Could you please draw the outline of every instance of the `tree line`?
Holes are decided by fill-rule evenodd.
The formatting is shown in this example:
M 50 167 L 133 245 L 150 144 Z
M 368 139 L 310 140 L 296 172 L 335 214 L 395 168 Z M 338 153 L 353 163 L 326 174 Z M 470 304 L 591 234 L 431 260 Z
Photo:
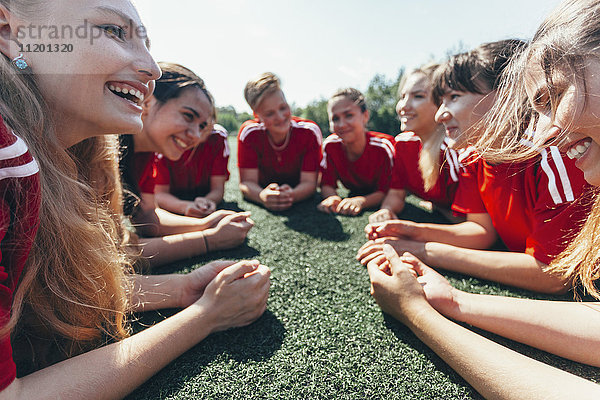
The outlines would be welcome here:
M 370 82 L 367 89 L 364 93 L 370 113 L 369 130 L 395 135 L 400 132 L 400 124 L 395 109 L 398 98 L 398 87 L 404 73 L 404 69 L 400 69 L 399 74 L 392 80 L 382 74 L 377 74 Z M 330 134 L 327 110 L 327 99 L 322 98 L 313 101 L 304 107 L 298 107 L 292 104 L 292 115 L 311 120 L 318 124 L 325 137 Z M 246 112 L 237 112 L 233 106 L 217 108 L 217 122 L 222 125 L 233 135 L 237 133 L 241 124 L 245 121 L 254 117 Z

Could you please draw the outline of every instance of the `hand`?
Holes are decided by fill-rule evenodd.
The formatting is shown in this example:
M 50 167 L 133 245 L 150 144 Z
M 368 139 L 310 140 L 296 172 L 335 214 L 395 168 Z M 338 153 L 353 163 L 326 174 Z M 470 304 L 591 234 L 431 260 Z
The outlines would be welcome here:
M 334 195 L 328 197 L 321 201 L 321 203 L 317 206 L 317 210 L 321 211 L 322 212 L 330 214 L 334 213 L 337 208 L 337 207 L 342 200 L 341 197 L 337 196 L 338 195 Z
M 397 219 L 397 215 L 390 210 L 386 209 L 382 209 L 378 211 L 369 216 L 369 224 L 373 224 L 381 222 L 385 222 L 385 221 Z
M 393 220 L 377 223 L 371 223 L 364 228 L 368 239 L 373 240 L 379 238 L 392 236 L 406 239 L 419 240 L 418 236 L 419 230 L 419 224 L 411 221 L 401 220 Z
M 183 215 L 192 217 L 201 218 L 207 215 L 199 208 L 198 208 L 194 202 L 188 201 L 189 202 L 185 202 L 185 208 L 183 214 Z
M 244 241 L 249 230 L 254 226 L 254 222 L 249 218 L 251 214 L 247 211 L 242 213 L 236 213 L 226 216 L 220 220 L 216 227 L 205 230 L 204 233 L 208 243 L 210 251 L 214 250 L 227 249 L 241 245 Z
M 225 268 L 207 285 L 202 296 L 195 304 L 202 305 L 212 317 L 214 325 L 212 331 L 214 332 L 247 325 L 253 322 L 263 314 L 266 308 L 270 284 L 270 270 L 255 260 L 253 261 L 243 261 Z
M 260 192 L 259 196 L 265 207 L 270 210 L 275 211 L 282 211 L 290 208 L 293 204 L 293 197 L 291 188 L 288 185 L 284 185 L 281 187 L 285 190 L 282 191 L 280 186 L 275 183 L 271 183 L 264 189 Z
M 201 216 L 206 216 L 212 213 L 216 210 L 216 203 L 213 201 L 204 197 L 196 197 L 194 201 L 194 204 L 197 210 L 198 209 L 203 215 Z
M 234 261 L 213 261 L 185 275 L 180 275 L 181 279 L 181 287 L 178 292 L 179 296 L 178 304 L 183 308 L 192 304 L 198 300 L 203 294 L 207 285 L 224 269 L 234 264 Z
M 346 198 L 341 201 L 336 208 L 335 212 L 339 214 L 344 215 L 354 216 L 359 214 L 362 210 L 366 201 L 364 197 L 360 196 L 355 197 Z
M 416 275 L 419 282 L 422 286 L 426 297 L 429 303 L 440 313 L 448 317 L 459 320 L 460 309 L 458 300 L 463 292 L 451 286 L 447 279 L 432 268 L 425 264 L 413 255 L 407 252 L 402 255 L 401 260 L 412 268 Z
M 383 311 L 393 316 L 404 324 L 410 324 L 412 320 L 423 312 L 433 311 L 432 307 L 427 301 L 422 285 L 418 282 L 416 274 L 411 265 L 404 262 L 398 255 L 391 246 L 386 245 L 382 253 L 375 259 L 368 263 L 367 267 L 371 283 L 371 293 Z M 379 267 L 386 264 L 390 271 L 387 273 Z
M 202 219 L 203 223 L 209 228 L 211 228 L 215 227 L 225 218 L 229 216 L 235 215 L 237 214 L 233 211 L 227 210 L 219 210 L 214 212 L 203 218 Z
M 376 258 L 382 254 L 384 245 L 387 244 L 391 245 L 398 253 L 402 254 L 405 252 L 409 252 L 416 255 L 419 259 L 425 259 L 426 254 L 425 249 L 425 243 L 421 242 L 401 239 L 393 237 L 387 237 L 369 241 L 362 246 L 358 251 L 356 258 L 360 261 L 361 264 L 366 265 L 372 260 Z

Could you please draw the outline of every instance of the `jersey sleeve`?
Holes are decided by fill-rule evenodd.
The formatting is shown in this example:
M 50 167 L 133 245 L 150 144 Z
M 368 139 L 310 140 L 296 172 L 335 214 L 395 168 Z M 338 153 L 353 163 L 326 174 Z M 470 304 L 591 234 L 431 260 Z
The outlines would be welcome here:
M 253 147 L 251 143 L 253 139 L 249 131 L 250 127 L 246 123 L 241 126 L 240 131 L 238 137 L 238 168 L 257 169 L 259 166 L 259 162 L 257 150 Z
M 488 213 L 486 209 L 480 194 L 478 179 L 478 165 L 480 161 L 475 161 L 469 160 L 464 162 L 464 167 L 459 177 L 458 187 L 456 191 L 453 203 L 451 207 L 453 211 L 464 214 Z
M 550 264 L 555 257 L 562 252 L 577 234 L 591 210 L 593 203 L 587 196 L 590 186 L 586 183 L 582 172 L 575 166 L 574 161 L 560 154 L 557 148 L 552 147 L 541 152 L 541 161 L 534 173 L 530 174 L 527 181 L 527 190 L 531 193 L 534 200 L 532 220 L 533 221 L 532 232 L 526 240 L 526 252 L 545 264 Z
M 227 138 L 219 135 L 219 140 L 216 141 L 214 151 L 215 156 L 211 170 L 210 176 L 224 176 L 228 179 L 229 177 L 228 164 L 230 153 L 229 146 L 227 140 Z
M 158 157 L 155 167 L 156 168 L 155 185 L 170 185 L 170 171 L 165 157 Z
M 326 143 L 324 149 L 321 164 L 320 162 L 321 180 L 321 187 L 326 186 L 330 186 L 334 188 L 337 188 L 338 175 L 336 171 L 332 156 L 330 152 L 333 150 L 331 145 Z
M 318 172 L 322 157 L 322 134 L 319 127 L 311 122 L 305 125 L 310 125 L 309 128 L 313 134 L 309 136 L 310 138 L 307 144 L 307 149 L 303 160 L 302 165 L 301 171 L 306 172 Z
M 378 184 L 377 186 L 377 190 L 386 193 L 390 188 L 392 178 L 393 162 L 393 158 L 391 158 L 386 155 L 385 154 L 382 158 L 383 161 L 381 167 Z
M 138 183 L 141 193 L 147 193 L 154 194 L 155 190 L 156 180 L 158 167 L 157 166 L 158 161 L 158 157 L 154 156 L 152 157 L 148 157 L 148 160 L 139 179 Z
M 408 161 L 419 157 L 419 147 L 420 142 L 416 141 L 407 141 L 396 139 L 394 146 L 394 158 L 393 167 L 391 172 L 390 189 L 403 190 L 407 187 L 409 182 L 408 177 L 408 173 L 419 173 L 419 171 L 407 171 L 406 166 Z
M 13 291 L 8 283 L 9 275 L 5 268 L 2 250 L 4 249 L 3 242 L 7 232 L 7 229 L 10 225 L 10 208 L 3 197 L 0 204 L 0 317 L 3 325 L 10 319 L 13 296 Z M 0 338 L 0 390 L 5 389 L 16 377 L 16 366 L 13 360 L 10 335 Z

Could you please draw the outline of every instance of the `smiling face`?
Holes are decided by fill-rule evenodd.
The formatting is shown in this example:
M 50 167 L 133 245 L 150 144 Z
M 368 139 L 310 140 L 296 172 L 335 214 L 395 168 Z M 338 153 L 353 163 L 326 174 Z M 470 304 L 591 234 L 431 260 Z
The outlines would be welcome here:
M 467 147 L 477 139 L 480 133 L 477 130 L 477 125 L 487 111 L 491 110 L 494 100 L 494 91 L 484 95 L 479 93 L 464 92 L 448 89 L 442 96 L 442 102 L 435 116 L 436 121 L 443 124 L 446 130 L 446 135 L 455 143 L 451 146 L 458 149 Z
M 279 139 L 286 136 L 290 129 L 291 123 L 291 109 L 285 98 L 284 93 L 280 90 L 276 90 L 264 96 L 254 111 L 262 123 L 264 123 L 266 130 L 276 138 Z
M 191 87 L 182 91 L 180 96 L 162 104 L 153 97 L 145 101 L 143 119 L 144 124 L 142 133 L 138 136 L 146 143 L 144 151 L 152 151 L 160 153 L 170 160 L 178 160 L 184 152 L 205 141 L 210 133 L 212 125 L 212 104 L 204 92 L 198 88 Z
M 40 43 L 52 48 L 53 52 L 26 52 L 25 57 L 35 75 L 40 89 L 55 117 L 57 132 L 67 146 L 91 136 L 113 133 L 138 133 L 141 129 L 142 99 L 150 94 L 149 82 L 160 77 L 160 70 L 149 53 L 147 46 L 147 38 L 143 32 L 140 17 L 129 0 L 84 0 L 75 2 L 68 0 L 55 0 L 49 7 L 40 2 L 44 8 L 28 20 L 12 15 L 11 27 L 20 25 L 24 28 L 19 31 L 18 41 L 24 46 L 34 46 Z M 15 56 L 20 50 L 14 43 L 8 56 Z M 73 51 L 55 52 L 56 48 L 63 49 L 65 45 L 72 46 Z M 58 27 L 59 36 L 63 34 L 67 37 L 56 38 L 56 31 L 45 27 Z
M 331 132 L 335 133 L 342 139 L 345 144 L 349 144 L 361 139 L 365 134 L 366 128 L 369 118 L 369 111 L 362 111 L 360 107 L 347 97 L 343 96 L 339 96 L 334 98 L 329 102 L 328 109 L 330 128 Z
M 528 97 L 539 118 L 535 134 L 536 140 L 547 142 L 551 140 L 558 140 L 561 151 L 566 152 L 569 157 L 577 159 L 576 166 L 583 171 L 586 181 L 600 187 L 600 60 L 594 58 L 587 61 L 585 69 L 585 86 L 583 80 L 569 79 L 557 76 L 552 78 L 558 99 L 553 112 L 550 105 L 550 94 L 546 80 L 546 76 L 538 62 L 529 62 L 525 84 Z
M 401 97 L 396 106 L 396 111 L 400 118 L 403 131 L 412 131 L 425 140 L 435 131 L 438 125 L 435 120 L 435 115 L 438 108 L 433 102 L 431 94 L 431 84 L 426 75 L 422 73 L 413 73 L 407 80 L 400 94 Z

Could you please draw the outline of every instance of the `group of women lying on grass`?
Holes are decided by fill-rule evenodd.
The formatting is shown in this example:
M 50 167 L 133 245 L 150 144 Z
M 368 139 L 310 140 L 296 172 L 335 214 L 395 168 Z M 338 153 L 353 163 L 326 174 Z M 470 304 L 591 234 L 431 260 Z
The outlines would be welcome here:
M 486 44 L 434 66 L 427 66 L 410 73 L 402 85 L 398 109 L 404 132 L 395 138 L 366 130 L 369 115 L 363 95 L 351 88 L 338 91 L 328 103 L 332 135 L 324 142 L 316 124 L 292 116 L 276 76 L 266 73 L 246 85 L 245 96 L 257 118 L 242 125 L 238 138 L 240 188 L 245 197 L 273 210 L 284 210 L 314 194 L 321 174 L 322 211 L 353 215 L 382 204 L 367 228 L 368 242 L 359 250 L 358 259 L 367 266 L 373 295 L 382 309 L 402 322 L 487 398 L 598 398 L 598 385 L 511 351 L 452 321 L 461 321 L 575 361 L 600 366 L 600 307 L 594 302 L 555 302 L 476 295 L 455 290 L 432 266 L 541 292 L 558 293 L 570 290 L 600 299 L 595 283 L 599 276 L 600 243 L 594 232 L 600 220 L 600 200 L 593 185 L 600 185 L 600 135 L 597 131 L 600 88 L 600 0 L 568 0 L 545 21 L 529 44 L 514 40 Z M 215 124 L 215 101 L 199 77 L 179 64 L 156 64 L 149 53 L 149 39 L 123 27 L 142 27 L 141 19 L 129 0 L 0 0 L 0 92 L 1 282 L 0 398 L 121 398 L 212 332 L 250 324 L 266 310 L 270 270 L 257 261 L 213 262 L 185 275 L 143 276 L 133 272 L 142 259 L 156 265 L 241 244 L 254 224 L 248 214 L 215 210 L 223 195 L 229 152 L 223 129 Z M 102 35 L 92 46 L 84 39 L 72 39 L 75 51 L 58 57 L 53 53 L 19 53 L 32 39 L 19 34 L 19 27 L 35 25 L 78 26 L 88 21 Z M 438 206 L 464 215 L 464 221 L 453 225 L 419 224 L 399 219 L 407 190 Z M 179 307 L 182 311 L 135 335 L 129 335 L 128 318 L 133 311 Z M 510 252 L 486 251 L 500 237 Z M 338 180 L 352 192 L 345 200 L 337 195 Z M 129 216 L 134 232 L 123 223 L 123 215 Z

